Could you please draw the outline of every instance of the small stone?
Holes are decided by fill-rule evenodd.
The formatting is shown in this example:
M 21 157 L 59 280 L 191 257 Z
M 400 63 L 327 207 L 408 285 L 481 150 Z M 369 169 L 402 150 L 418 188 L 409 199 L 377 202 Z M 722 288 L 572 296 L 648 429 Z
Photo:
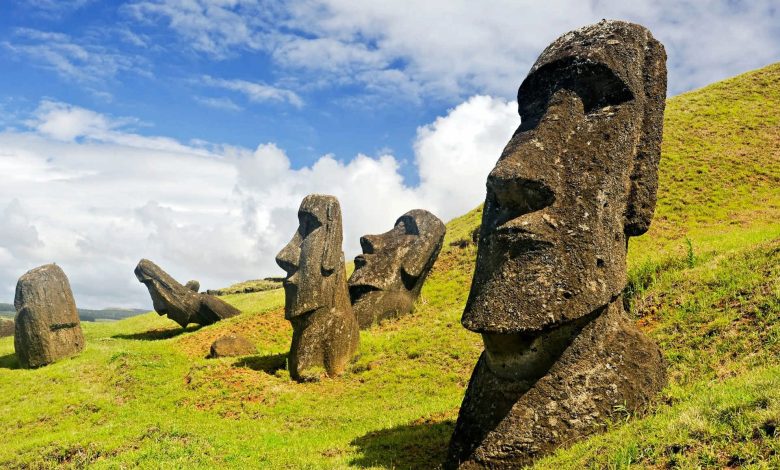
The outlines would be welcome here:
M 240 335 L 231 334 L 219 338 L 211 345 L 209 357 L 213 358 L 243 356 L 256 354 L 257 352 L 256 346 L 246 338 Z
M 195 292 L 199 292 L 200 285 L 199 281 L 195 280 L 189 280 L 185 285 L 185 287 Z

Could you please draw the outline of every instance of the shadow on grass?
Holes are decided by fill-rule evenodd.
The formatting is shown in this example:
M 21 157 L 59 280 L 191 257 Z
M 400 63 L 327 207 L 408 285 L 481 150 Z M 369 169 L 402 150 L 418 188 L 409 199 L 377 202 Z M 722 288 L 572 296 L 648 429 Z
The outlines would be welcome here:
M 0 368 L 11 369 L 19 369 L 19 362 L 14 353 L 12 353 L 4 356 L 0 356 Z
M 448 420 L 443 422 L 411 424 L 371 432 L 352 441 L 351 445 L 356 446 L 363 455 L 353 460 L 349 464 L 362 468 L 380 466 L 385 468 L 412 469 L 430 469 L 441 468 L 446 457 L 449 440 L 455 425 L 454 421 Z
M 252 356 L 243 358 L 237 361 L 234 365 L 237 367 L 246 367 L 256 371 L 262 371 L 272 375 L 277 371 L 286 368 L 287 354 L 285 353 L 265 356 Z
M 190 325 L 185 328 L 163 328 L 151 330 L 145 332 L 129 334 L 120 334 L 112 336 L 112 338 L 118 339 L 141 340 L 150 341 L 167 339 L 175 337 L 185 333 L 188 333 L 196 331 L 201 328 L 201 325 Z

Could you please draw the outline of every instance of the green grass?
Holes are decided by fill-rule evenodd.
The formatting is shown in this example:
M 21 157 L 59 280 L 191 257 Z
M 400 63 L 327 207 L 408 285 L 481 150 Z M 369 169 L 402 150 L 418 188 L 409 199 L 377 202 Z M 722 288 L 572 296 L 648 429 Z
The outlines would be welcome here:
M 359 354 L 343 378 L 302 385 L 291 381 L 285 365 L 291 330 L 282 313 L 283 290 L 223 296 L 244 314 L 208 327 L 182 330 L 169 320 L 151 313 L 112 323 L 83 323 L 88 345 L 83 354 L 35 371 L 17 369 L 12 338 L 0 338 L 0 428 L 5 431 L 0 454 L 1 468 L 93 467 L 268 468 L 436 468 L 442 461 L 468 379 L 482 347 L 480 338 L 460 327 L 459 320 L 468 292 L 477 247 L 468 242 L 482 215 L 479 208 L 449 223 L 445 246 L 412 315 L 362 333 Z M 730 467 L 777 468 L 780 440 L 774 436 L 780 415 L 780 284 L 780 122 L 780 64 L 671 99 L 668 104 L 656 221 L 647 235 L 631 241 L 627 301 L 641 328 L 661 345 L 669 362 L 670 383 L 650 410 L 642 416 L 629 416 L 617 410 L 606 432 L 538 462 L 538 468 L 717 468 Z M 220 335 L 238 331 L 258 345 L 258 355 L 243 358 L 205 359 L 211 342 Z

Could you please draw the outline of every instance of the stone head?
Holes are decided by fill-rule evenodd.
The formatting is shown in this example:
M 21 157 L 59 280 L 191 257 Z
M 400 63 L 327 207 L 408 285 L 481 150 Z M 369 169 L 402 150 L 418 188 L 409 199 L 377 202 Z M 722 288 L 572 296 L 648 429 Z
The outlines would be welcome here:
M 363 327 L 361 309 L 368 308 L 376 311 L 380 315 L 385 312 L 406 312 L 410 311 L 426 277 L 437 257 L 441 247 L 446 228 L 443 222 L 428 211 L 417 209 L 408 212 L 399 217 L 390 231 L 377 235 L 364 235 L 360 240 L 363 253 L 355 258 L 355 270 L 349 280 L 350 297 L 359 320 Z
M 538 59 L 518 90 L 520 125 L 489 175 L 474 278 L 462 321 L 466 328 L 481 333 L 532 333 L 581 318 L 616 298 L 625 286 L 627 238 L 644 233 L 650 224 L 655 204 L 666 85 L 665 51 L 645 27 L 611 20 L 565 34 L 549 46 Z
M 198 312 L 200 301 L 198 294 L 183 286 L 150 260 L 142 259 L 135 268 L 134 272 L 138 280 L 147 287 L 155 310 L 160 315 L 166 315 L 184 327 L 192 321 L 192 312 Z
M 298 213 L 299 225 L 292 239 L 276 256 L 276 262 L 287 274 L 283 284 L 286 298 L 285 307 L 285 317 L 289 319 L 315 311 L 332 303 L 337 281 L 342 276 L 333 276 L 338 270 L 344 270 L 342 246 L 342 220 L 340 206 L 337 199 L 332 196 L 313 194 L 305 197 L 300 206 Z

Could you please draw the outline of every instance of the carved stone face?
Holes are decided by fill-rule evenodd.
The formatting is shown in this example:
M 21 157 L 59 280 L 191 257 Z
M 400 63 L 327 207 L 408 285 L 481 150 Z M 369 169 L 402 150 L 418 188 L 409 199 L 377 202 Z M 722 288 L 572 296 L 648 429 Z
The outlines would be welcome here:
M 375 321 L 410 312 L 425 279 L 440 251 L 446 229 L 442 221 L 428 211 L 418 209 L 407 212 L 397 220 L 392 230 L 379 235 L 364 235 L 360 240 L 363 253 L 355 258 L 355 270 L 349 280 L 350 297 L 361 328 L 368 327 Z
M 616 29 L 582 30 L 562 36 L 542 53 L 517 93 L 521 123 L 489 176 L 474 279 L 462 322 L 467 329 L 485 334 L 524 334 L 535 336 L 539 331 L 584 317 L 618 296 L 626 283 L 626 252 L 628 236 L 641 234 L 648 229 L 655 203 L 656 169 L 659 157 L 665 86 L 665 53 L 652 50 L 663 46 L 643 35 L 621 34 L 621 23 L 614 23 Z
M 302 202 L 298 212 L 299 226 L 292 239 L 276 256 L 276 263 L 287 272 L 287 276 L 283 284 L 285 291 L 285 317 L 289 319 L 312 312 L 331 303 L 334 296 L 336 277 L 332 275 L 342 262 L 342 223 L 339 203 L 335 197 L 317 194 L 306 196 Z
M 160 316 L 165 315 L 185 327 L 190 323 L 197 323 L 201 325 L 208 325 L 226 318 L 238 315 L 240 311 L 218 298 L 197 292 L 198 281 L 190 281 L 186 287 L 182 285 L 154 263 L 146 259 L 142 259 L 136 267 L 134 272 L 138 280 L 146 286 L 152 299 L 154 309 Z M 197 283 L 197 287 L 190 283 Z

